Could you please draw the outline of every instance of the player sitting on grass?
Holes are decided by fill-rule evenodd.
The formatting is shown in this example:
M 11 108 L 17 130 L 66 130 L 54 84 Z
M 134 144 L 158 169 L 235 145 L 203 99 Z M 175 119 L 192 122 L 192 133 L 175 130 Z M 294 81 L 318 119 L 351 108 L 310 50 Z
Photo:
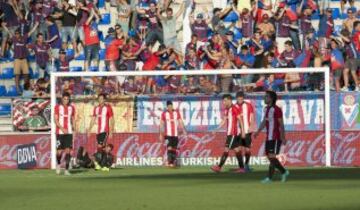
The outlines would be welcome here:
M 80 146 L 78 150 L 76 162 L 76 165 L 72 168 L 94 168 L 94 163 L 92 159 L 90 157 L 87 151 L 84 147 Z
M 266 141 L 265 148 L 266 154 L 270 162 L 269 168 L 268 175 L 261 183 L 271 183 L 275 168 L 279 170 L 282 174 L 281 181 L 285 182 L 290 172 L 284 168 L 280 162 L 276 157 L 280 150 L 282 142 L 284 144 L 286 143 L 284 126 L 283 119 L 283 114 L 281 108 L 276 105 L 277 95 L 274 91 L 266 91 L 265 100 L 265 104 L 267 105 L 265 109 L 264 118 L 260 125 L 260 126 L 254 135 L 255 139 L 266 126 Z
M 104 151 L 100 152 L 97 152 L 95 155 L 95 159 L 94 163 L 95 165 L 95 169 L 97 170 L 101 169 L 103 171 L 109 171 L 114 161 L 114 156 L 112 155 L 113 145 L 111 144 L 107 144 L 105 147 Z
M 167 109 L 162 113 L 161 118 L 159 129 L 160 137 L 159 136 L 160 141 L 163 141 L 163 137 L 165 133 L 165 140 L 167 140 L 167 150 L 168 166 L 172 168 L 176 167 L 176 155 L 179 138 L 178 140 L 178 129 L 180 125 L 181 127 L 185 136 L 186 132 L 185 127 L 178 110 L 174 110 L 172 101 L 167 101 L 166 106 L 167 104 Z
M 114 125 L 113 110 L 111 105 L 105 102 L 106 98 L 106 94 L 99 94 L 98 99 L 99 104 L 93 108 L 93 115 L 87 132 L 88 134 L 89 139 L 90 138 L 91 132 L 92 127 L 94 126 L 95 122 L 97 122 L 97 133 L 96 137 L 97 141 L 97 153 L 102 153 L 106 145 L 107 139 L 110 138 L 111 140 L 113 133 L 114 129 Z M 99 165 L 95 165 L 95 169 L 99 170 L 100 169 Z
M 228 156 L 230 150 L 234 150 L 239 164 L 239 169 L 234 171 L 238 173 L 243 173 L 245 172 L 244 168 L 243 157 L 241 153 L 240 146 L 240 136 L 245 133 L 240 131 L 242 131 L 242 122 L 240 118 L 240 113 L 236 106 L 232 102 L 232 96 L 229 94 L 225 94 L 223 97 L 223 103 L 225 107 L 224 119 L 222 121 L 219 126 L 216 130 L 218 130 L 226 124 L 227 124 L 227 136 L 226 140 L 225 147 L 222 157 L 221 157 L 219 165 L 212 166 L 211 169 L 215 172 L 220 172 L 222 167 L 225 163 Z M 240 127 L 239 125 L 240 122 Z
M 243 155 L 245 155 L 245 169 L 246 171 L 250 171 L 249 162 L 251 154 L 251 146 L 252 142 L 251 135 L 251 127 L 253 124 L 254 114 L 254 110 L 252 105 L 244 100 L 244 92 L 238 92 L 236 95 L 237 102 L 235 106 L 239 109 L 244 133 L 245 133 L 245 137 L 240 139 L 241 150 Z
M 70 175 L 69 168 L 70 161 L 71 157 L 70 153 L 72 148 L 74 131 L 75 125 L 75 107 L 72 105 L 70 105 L 70 93 L 64 93 L 61 100 L 61 104 L 57 104 L 55 107 L 55 122 L 56 126 L 57 144 L 57 151 L 56 158 L 57 160 L 56 173 L 60 175 L 61 169 L 60 170 L 61 159 L 64 151 L 65 153 L 65 170 L 64 175 Z

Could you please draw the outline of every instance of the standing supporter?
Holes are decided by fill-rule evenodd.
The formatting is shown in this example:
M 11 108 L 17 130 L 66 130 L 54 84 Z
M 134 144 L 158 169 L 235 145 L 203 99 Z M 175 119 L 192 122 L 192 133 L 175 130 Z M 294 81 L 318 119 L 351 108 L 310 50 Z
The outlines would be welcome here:
M 137 11 L 139 14 L 143 14 L 148 18 L 149 24 L 149 30 L 147 34 L 146 35 L 145 41 L 147 45 L 152 45 L 157 41 L 161 44 L 165 43 L 164 42 L 164 38 L 163 31 L 160 25 L 160 23 L 158 17 L 158 11 L 160 10 L 159 5 L 158 5 L 154 2 L 150 2 L 150 6 L 149 9 L 143 10 L 145 9 L 139 9 L 138 7 Z
M 105 55 L 105 63 L 107 68 L 111 71 L 116 71 L 117 61 L 119 60 L 120 56 L 120 49 L 123 45 L 123 36 L 120 25 L 117 25 L 116 28 L 119 34 L 117 34 L 114 28 L 109 28 L 108 31 L 108 35 L 105 39 L 105 46 L 106 50 Z
M 204 15 L 201 13 L 199 13 L 196 17 L 196 19 L 194 19 L 194 15 L 192 12 L 189 17 L 191 28 L 192 34 L 198 35 L 197 36 L 198 40 L 197 47 L 200 47 L 204 45 L 208 40 L 208 35 L 210 19 L 208 19 L 210 18 L 204 19 Z
M 47 38 L 46 43 L 49 43 L 51 47 L 51 53 L 53 58 L 57 58 L 59 56 L 59 52 L 62 46 L 60 34 L 58 27 L 53 18 L 49 16 L 49 17 L 46 18 L 46 24 L 48 27 L 48 40 Z
M 49 56 L 51 53 L 50 49 L 50 45 L 44 42 L 44 39 L 43 34 L 39 33 L 38 35 L 37 33 L 37 40 L 33 44 L 29 44 L 28 47 L 30 49 L 35 53 L 36 66 L 36 70 L 40 72 L 40 77 L 48 77 L 50 72 L 49 73 L 50 68 L 49 70 L 51 64 L 49 63 L 50 59 Z
M 85 40 L 84 38 L 85 52 L 85 71 L 88 71 L 92 61 L 94 61 L 96 67 L 98 68 L 99 63 L 99 59 L 100 41 L 98 33 L 98 28 L 97 21 L 99 20 L 99 16 L 97 15 L 93 9 L 91 9 L 90 15 L 85 23 L 83 27 Z
M 333 80 L 335 81 L 335 89 L 338 93 L 340 91 L 341 87 L 340 83 L 341 75 L 343 74 L 344 66 L 344 60 L 343 55 L 339 48 L 339 45 L 337 41 L 338 40 L 332 39 L 331 42 L 330 68 L 333 76 Z
M 78 39 L 78 31 L 76 27 L 77 21 L 76 17 L 77 15 L 75 7 L 70 4 L 69 5 L 69 0 L 63 0 L 61 6 L 61 10 L 58 14 L 57 12 L 57 17 L 61 19 L 62 24 L 61 33 L 62 43 L 62 47 L 63 49 L 67 49 L 68 41 L 69 38 L 71 42 L 74 50 L 78 51 L 77 50 L 76 40 Z
M 117 24 L 119 24 L 126 35 L 128 33 L 129 29 L 129 25 L 131 12 L 131 8 L 129 4 L 128 4 L 126 0 L 118 0 L 117 11 L 118 11 L 118 15 Z

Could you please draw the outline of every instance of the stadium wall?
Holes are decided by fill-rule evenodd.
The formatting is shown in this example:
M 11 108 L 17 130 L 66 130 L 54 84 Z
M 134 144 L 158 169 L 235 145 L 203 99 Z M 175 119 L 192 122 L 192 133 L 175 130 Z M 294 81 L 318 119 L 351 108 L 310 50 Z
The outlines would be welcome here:
M 178 105 L 186 107 L 183 112 L 195 117 L 195 121 L 204 121 L 203 114 L 199 114 L 204 104 L 210 108 L 204 113 L 211 114 L 206 117 L 208 122 L 215 106 L 221 108 L 219 97 L 201 96 L 186 96 L 186 99 L 168 95 L 159 97 L 137 97 L 134 103 L 129 104 L 138 113 L 133 115 L 137 118 L 136 128 L 131 132 L 117 132 L 109 142 L 115 145 L 114 153 L 116 157 L 116 166 L 156 166 L 163 165 L 165 161 L 165 144 L 159 142 L 158 128 L 156 124 L 150 125 L 142 123 L 140 119 L 149 116 L 147 112 L 157 115 L 157 111 L 162 109 L 162 104 L 166 99 L 181 101 Z M 289 118 L 286 122 L 288 144 L 283 147 L 282 158 L 289 166 L 325 166 L 325 159 L 324 132 L 322 123 L 316 123 L 316 116 L 320 116 L 319 112 L 323 112 L 321 100 L 323 100 L 323 95 L 316 93 L 289 93 L 281 96 L 280 102 L 284 110 L 284 118 Z M 332 136 L 331 142 L 332 152 L 332 166 L 360 166 L 360 121 L 359 108 L 360 93 L 349 92 L 347 93 L 335 93 L 331 94 Z M 181 136 L 179 151 L 181 165 L 211 165 L 220 158 L 224 144 L 224 134 L 220 132 L 213 135 L 209 126 L 191 124 L 187 126 L 190 132 L 187 136 Z M 37 148 L 37 168 L 50 168 L 50 133 L 9 133 L 0 135 L 0 169 L 17 168 L 17 161 L 16 146 L 24 144 L 35 143 Z M 263 142 L 264 136 L 260 136 L 253 144 L 252 152 L 255 157 L 251 162 L 255 165 L 267 164 L 264 154 Z M 75 137 L 74 146 L 74 152 L 81 145 L 85 146 L 91 153 L 95 151 L 95 135 L 88 139 L 84 134 L 80 134 Z M 262 111 L 261 95 L 254 94 L 249 97 L 255 108 Z M 236 164 L 235 159 L 230 159 L 229 164 Z M 121 117 L 130 117 L 122 112 Z M 291 116 L 299 116 L 299 121 Z M 262 117 L 256 117 L 258 121 Z M 300 123 L 294 125 L 296 121 Z

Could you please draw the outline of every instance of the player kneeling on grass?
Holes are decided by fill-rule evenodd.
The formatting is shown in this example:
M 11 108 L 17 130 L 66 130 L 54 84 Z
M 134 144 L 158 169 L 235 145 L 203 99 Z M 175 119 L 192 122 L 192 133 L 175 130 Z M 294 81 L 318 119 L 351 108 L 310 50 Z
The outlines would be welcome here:
M 61 103 L 55 106 L 55 122 L 56 126 L 57 144 L 57 160 L 56 173 L 59 174 L 61 173 L 61 167 L 60 169 L 61 159 L 64 151 L 65 153 L 65 170 L 64 175 L 70 175 L 69 171 L 69 167 L 71 156 L 71 151 L 73 142 L 73 138 L 75 125 L 75 107 L 72 105 L 70 105 L 70 93 L 64 93 L 61 99 Z
M 113 145 L 111 144 L 107 144 L 102 152 L 98 152 L 94 155 L 95 159 L 94 165 L 95 163 L 95 169 L 97 170 L 101 169 L 103 171 L 109 171 L 114 161 L 114 157 L 112 153 L 113 147 Z
M 290 172 L 284 168 L 280 162 L 276 157 L 277 154 L 279 154 L 282 142 L 284 144 L 286 143 L 284 125 L 283 120 L 283 116 L 281 108 L 276 105 L 277 95 L 274 91 L 266 91 L 265 100 L 266 107 L 265 109 L 264 118 L 260 125 L 259 129 L 254 135 L 255 139 L 261 131 L 266 127 L 266 141 L 265 148 L 266 154 L 270 162 L 269 168 L 268 175 L 261 183 L 271 183 L 275 168 L 281 172 L 282 176 L 281 181 L 285 182 Z
M 237 102 L 235 106 L 239 109 L 241 119 L 243 127 L 243 131 L 245 135 L 244 138 L 241 136 L 240 142 L 242 154 L 245 156 L 245 169 L 246 171 L 250 171 L 249 162 L 251 154 L 251 146 L 252 142 L 251 135 L 251 127 L 253 124 L 254 114 L 254 110 L 252 105 L 244 100 L 244 93 L 239 91 L 236 95 Z
M 167 152 L 168 166 L 173 168 L 176 167 L 176 157 L 178 142 L 179 141 L 178 136 L 178 129 L 180 125 L 181 127 L 185 136 L 186 132 L 185 127 L 178 110 L 174 110 L 172 101 L 167 101 L 166 106 L 167 104 L 167 109 L 162 113 L 161 117 L 159 133 L 160 133 L 160 141 L 164 140 L 163 139 L 164 134 L 165 134 L 165 138 L 167 141 Z M 165 126 L 165 129 L 162 128 Z M 163 131 L 164 129 L 164 133 L 163 135 Z
M 220 172 L 222 167 L 225 163 L 228 156 L 230 150 L 234 150 L 239 164 L 239 168 L 235 172 L 241 173 L 245 173 L 244 167 L 243 158 L 240 147 L 240 136 L 245 139 L 244 132 L 241 132 L 243 127 L 238 108 L 232 103 L 232 96 L 229 94 L 225 94 L 223 97 L 223 103 L 225 107 L 224 119 L 222 121 L 219 126 L 216 130 L 218 130 L 227 123 L 227 136 L 226 140 L 225 147 L 222 157 L 221 157 L 219 165 L 212 166 L 211 169 L 215 172 Z
M 106 94 L 99 94 L 98 99 L 98 105 L 94 107 L 93 112 L 92 118 L 87 132 L 88 134 L 89 139 L 90 138 L 91 130 L 95 123 L 96 121 L 97 125 L 97 133 L 96 137 L 97 141 L 97 151 L 94 155 L 94 156 L 98 155 L 96 153 L 100 154 L 104 151 L 106 144 L 108 138 L 112 138 L 113 133 L 114 129 L 114 125 L 113 110 L 111 105 L 105 102 L 106 98 Z M 98 170 L 100 169 L 100 166 L 95 164 L 95 169 Z

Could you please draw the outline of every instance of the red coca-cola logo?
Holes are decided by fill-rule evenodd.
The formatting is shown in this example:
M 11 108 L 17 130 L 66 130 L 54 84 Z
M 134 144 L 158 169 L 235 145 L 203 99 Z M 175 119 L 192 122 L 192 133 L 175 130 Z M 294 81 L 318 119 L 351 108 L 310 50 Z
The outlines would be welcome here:
M 37 168 L 48 168 L 50 165 L 51 156 L 50 145 L 51 141 L 49 135 L 30 135 L 25 138 L 22 134 L 18 136 L 12 136 L 11 140 L 10 142 L 14 144 L 4 144 L 0 143 L 0 168 L 15 168 L 17 165 L 17 146 L 22 145 L 20 144 L 34 143 L 36 144 L 37 154 Z

